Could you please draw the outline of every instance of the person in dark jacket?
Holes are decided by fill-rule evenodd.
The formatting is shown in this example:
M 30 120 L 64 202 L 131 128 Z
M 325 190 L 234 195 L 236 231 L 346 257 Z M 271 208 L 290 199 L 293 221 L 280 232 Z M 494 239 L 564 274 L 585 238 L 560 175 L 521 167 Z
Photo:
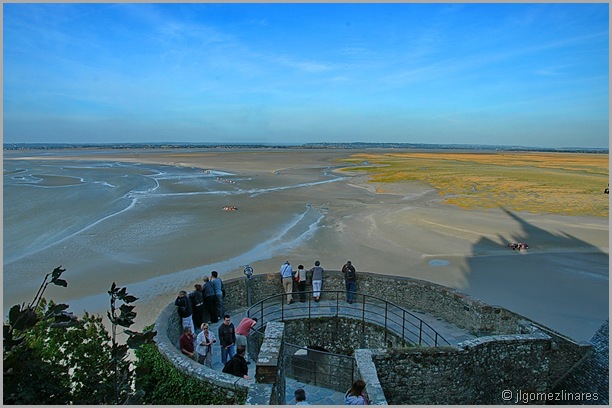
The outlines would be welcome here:
M 223 318 L 223 323 L 219 325 L 218 332 L 218 337 L 221 348 L 221 360 L 224 365 L 228 361 L 228 357 L 231 358 L 236 354 L 236 339 L 235 328 L 233 324 L 229 314 L 225 314 Z
M 238 346 L 236 353 L 225 365 L 222 371 L 229 374 L 249 380 L 252 378 L 248 376 L 248 368 L 246 360 L 244 356 L 246 352 L 246 348 L 243 346 Z
M 189 293 L 189 297 L 192 309 L 192 316 L 193 322 L 195 327 L 199 328 L 203 321 L 204 300 L 202 290 L 202 285 L 196 284 L 194 286 L 195 290 Z
M 190 327 L 193 334 L 195 331 L 192 316 L 191 302 L 188 299 L 186 291 L 180 291 L 176 300 L 175 299 L 175 304 L 178 308 L 178 312 L 179 316 L 182 320 L 182 328 Z
M 356 271 L 350 260 L 342 267 L 342 272 L 344 276 L 346 291 L 346 300 L 349 304 L 353 303 L 354 295 L 356 288 Z
M 205 276 L 203 279 L 204 283 L 203 289 L 203 293 L 205 306 L 205 310 L 208 314 L 210 318 L 210 323 L 217 323 L 218 321 L 217 309 L 216 304 L 217 300 L 214 289 L 209 277 Z

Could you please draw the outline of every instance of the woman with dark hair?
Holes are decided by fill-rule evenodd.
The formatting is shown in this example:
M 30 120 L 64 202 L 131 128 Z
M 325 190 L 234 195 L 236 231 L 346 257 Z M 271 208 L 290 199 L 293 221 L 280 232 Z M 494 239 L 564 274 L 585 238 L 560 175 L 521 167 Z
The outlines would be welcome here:
M 357 379 L 353 383 L 351 388 L 346 392 L 345 397 L 345 405 L 367 405 L 368 403 L 366 398 L 363 392 L 365 388 L 366 384 L 363 380 Z

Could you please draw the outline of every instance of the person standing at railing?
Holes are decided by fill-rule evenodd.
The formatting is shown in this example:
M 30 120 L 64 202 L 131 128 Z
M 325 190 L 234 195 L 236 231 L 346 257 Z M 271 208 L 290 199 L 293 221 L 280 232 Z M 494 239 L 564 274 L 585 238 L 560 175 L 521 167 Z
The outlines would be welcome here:
M 287 295 L 287 304 L 291 304 L 293 301 L 292 297 L 293 287 L 293 274 L 292 267 L 289 261 L 287 261 L 280 267 L 280 273 L 284 290 Z
M 353 304 L 354 295 L 356 288 L 356 271 L 350 260 L 342 267 L 342 272 L 344 276 L 346 291 L 346 300 L 349 304 Z
M 236 347 L 244 346 L 247 351 L 247 357 L 248 359 L 248 345 L 247 338 L 250 334 L 250 330 L 254 327 L 257 322 L 257 318 L 253 318 L 245 317 L 240 322 L 236 328 L 235 332 L 236 332 Z M 247 360 L 247 364 L 251 363 Z
M 303 265 L 299 265 L 295 275 L 296 281 L 298 287 L 299 295 L 300 302 L 305 302 L 306 300 L 306 292 L 305 294 L 306 286 L 306 272 Z
M 317 303 L 320 299 L 321 292 L 322 286 L 323 275 L 324 269 L 320 265 L 320 261 L 317 260 L 314 267 L 309 270 L 312 274 L 312 282 L 313 296 Z
M 216 298 L 216 306 L 217 318 L 221 318 L 225 313 L 223 297 L 224 297 L 224 292 L 223 281 L 219 277 L 217 271 L 211 271 L 211 277 L 210 281 L 214 289 L 215 294 Z

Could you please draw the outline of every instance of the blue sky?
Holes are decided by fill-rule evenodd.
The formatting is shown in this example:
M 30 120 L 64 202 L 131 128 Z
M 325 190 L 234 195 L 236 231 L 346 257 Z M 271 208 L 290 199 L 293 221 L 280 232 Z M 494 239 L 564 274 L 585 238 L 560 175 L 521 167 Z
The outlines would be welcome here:
M 63 4 L 4 4 L 3 8 L 4 42 L 3 70 L 4 142 L 200 142 L 275 143 L 340 142 L 475 143 L 552 147 L 609 147 L 609 37 L 608 4 L 518 4 L 339 3 L 335 4 L 159 4 L 155 3 Z

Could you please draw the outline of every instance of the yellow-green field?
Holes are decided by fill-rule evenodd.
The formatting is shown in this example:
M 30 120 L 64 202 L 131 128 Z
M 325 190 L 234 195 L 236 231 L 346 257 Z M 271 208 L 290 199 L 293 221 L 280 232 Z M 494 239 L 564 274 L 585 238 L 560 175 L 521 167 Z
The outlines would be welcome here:
M 607 154 L 506 152 L 500 153 L 416 152 L 413 153 L 357 154 L 343 161 L 358 165 L 366 161 L 373 166 L 359 166 L 342 169 L 346 171 L 361 171 L 369 173 L 371 182 L 384 183 L 395 183 L 407 181 L 420 181 L 430 184 L 443 196 L 446 203 L 456 205 L 467 209 L 501 207 L 511 210 L 570 215 L 589 215 L 607 217 L 609 212 L 609 195 L 602 193 L 608 184 L 609 158 Z M 384 187 L 377 190 L 384 192 Z

